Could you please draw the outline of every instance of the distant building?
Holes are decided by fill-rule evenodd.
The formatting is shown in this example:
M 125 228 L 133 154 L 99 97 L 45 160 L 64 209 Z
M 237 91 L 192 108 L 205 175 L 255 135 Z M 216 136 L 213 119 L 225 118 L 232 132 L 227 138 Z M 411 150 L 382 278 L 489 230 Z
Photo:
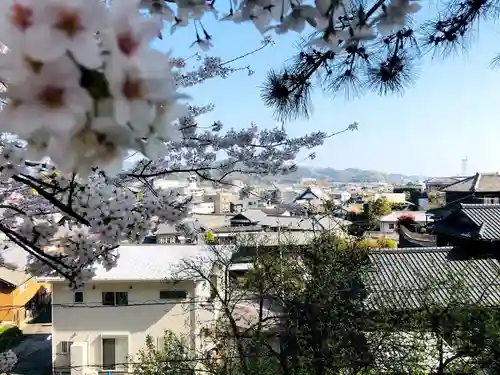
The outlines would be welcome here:
M 439 191 L 446 186 L 453 184 L 460 181 L 464 179 L 464 177 L 433 177 L 435 178 L 431 178 L 424 181 L 426 191 L 429 193 L 437 192 Z
M 231 201 L 236 197 L 234 193 L 221 191 L 211 195 L 205 195 L 203 198 L 204 202 L 212 202 L 214 205 L 214 213 L 218 214 L 227 213 L 231 213 Z
M 425 225 L 432 221 L 431 215 L 424 211 L 393 211 L 392 213 L 381 217 L 379 220 L 380 226 L 380 232 L 388 234 L 396 232 L 399 217 L 406 215 L 410 215 L 413 217 L 416 224 Z
M 446 204 L 455 203 L 472 203 L 479 204 L 483 203 L 496 204 L 500 203 L 500 174 L 496 173 L 476 173 L 475 175 L 465 178 L 450 185 L 444 187 L 440 191 L 445 193 L 446 197 Z

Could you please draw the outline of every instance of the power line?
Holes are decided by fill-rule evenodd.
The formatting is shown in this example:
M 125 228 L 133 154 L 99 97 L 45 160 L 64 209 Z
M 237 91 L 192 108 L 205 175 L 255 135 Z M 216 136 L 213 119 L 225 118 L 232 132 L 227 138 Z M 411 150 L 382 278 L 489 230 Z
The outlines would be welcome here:
M 200 304 L 213 304 L 218 302 L 218 301 L 208 299 L 204 300 L 190 300 L 166 301 L 148 300 L 143 302 L 113 305 L 105 305 L 100 302 L 90 303 L 74 303 L 70 304 L 62 303 L 55 303 L 49 304 L 53 307 L 72 308 L 105 308 L 128 307 L 145 306 L 168 305 L 188 305 L 197 303 Z M 247 297 L 243 298 L 236 298 L 232 301 L 225 302 L 226 305 L 237 304 L 244 301 L 251 301 L 258 302 L 261 297 Z M 8 306 L 1 306 L 0 311 L 18 308 L 22 308 L 27 305 L 10 305 Z

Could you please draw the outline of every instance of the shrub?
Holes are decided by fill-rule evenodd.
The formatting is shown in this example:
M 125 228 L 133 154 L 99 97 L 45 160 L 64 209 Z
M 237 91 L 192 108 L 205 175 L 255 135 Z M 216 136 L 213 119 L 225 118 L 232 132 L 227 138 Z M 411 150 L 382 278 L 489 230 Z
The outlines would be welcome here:
M 395 240 L 388 238 L 381 238 L 376 241 L 379 248 L 388 248 L 393 249 L 397 248 L 397 243 Z
M 364 239 L 360 241 L 356 244 L 356 247 L 362 249 L 384 248 L 389 248 L 393 249 L 397 248 L 397 242 L 394 240 L 387 238 L 380 238 L 378 239 Z
M 215 244 L 216 240 L 214 235 L 211 231 L 205 233 L 205 242 L 208 244 Z

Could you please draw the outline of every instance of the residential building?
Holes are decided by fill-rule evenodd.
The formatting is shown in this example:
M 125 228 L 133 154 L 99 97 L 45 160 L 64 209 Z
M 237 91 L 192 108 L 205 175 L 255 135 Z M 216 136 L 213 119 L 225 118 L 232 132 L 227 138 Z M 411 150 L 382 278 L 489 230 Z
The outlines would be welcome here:
M 183 259 L 199 260 L 200 269 L 209 276 L 211 264 L 206 248 L 199 246 L 172 246 L 167 250 L 165 246 L 149 245 L 126 245 L 119 248 L 120 255 L 116 267 L 108 271 L 101 267 L 97 267 L 95 276 L 79 290 L 70 290 L 66 280 L 59 278 L 42 278 L 43 281 L 51 283 L 53 300 L 52 315 L 53 326 L 52 337 L 52 356 L 55 373 L 70 373 L 71 366 L 79 368 L 79 373 L 84 373 L 88 370 L 95 370 L 99 372 L 126 372 L 132 369 L 126 364 L 144 346 L 147 334 L 151 335 L 161 346 L 164 330 L 170 330 L 181 337 L 191 350 L 203 350 L 205 343 L 201 340 L 200 332 L 214 322 L 216 314 L 203 308 L 200 302 L 210 298 L 210 287 L 203 279 L 183 268 Z
M 462 302 L 466 304 L 474 303 L 498 308 L 500 304 L 500 291 L 498 287 L 498 272 L 500 268 L 500 261 L 494 258 L 477 258 L 458 247 L 417 247 L 400 249 L 373 249 L 368 252 L 368 259 L 371 265 L 371 271 L 365 274 L 362 287 L 366 288 L 367 295 L 364 304 L 374 312 L 381 308 L 382 314 L 401 312 L 403 314 L 424 308 L 428 308 L 430 304 L 443 307 L 450 303 Z M 235 274 L 241 276 L 252 267 L 251 263 L 234 264 Z M 462 295 L 454 295 L 454 289 L 442 286 L 449 281 L 450 285 L 460 279 L 460 288 L 467 292 Z M 450 301 L 450 297 L 464 300 Z
M 440 191 L 445 193 L 446 197 L 446 204 L 454 203 L 458 202 L 463 203 L 500 203 L 500 174 L 496 173 L 476 173 L 475 175 L 468 177 L 443 188 Z
M 322 199 L 323 198 L 322 193 L 319 189 L 315 188 L 314 191 L 311 187 L 307 187 L 303 192 L 296 196 L 294 200 L 295 202 L 300 203 L 311 203 Z
M 200 201 L 202 202 L 191 202 L 192 206 L 191 211 L 192 214 L 210 214 L 215 212 L 215 206 L 214 202 L 206 202 Z
M 435 216 L 435 221 L 432 227 L 437 236 L 437 244 L 440 246 L 451 245 L 460 246 L 473 249 L 477 253 L 492 253 L 497 254 L 500 241 L 500 204 L 475 204 L 459 203 L 457 204 L 451 204 L 441 208 L 430 211 Z
M 335 200 L 341 202 L 341 203 L 346 202 L 351 198 L 351 194 L 349 192 L 345 191 L 336 191 L 338 192 L 333 192 L 331 195 L 333 200 Z
M 394 233 L 397 229 L 397 224 L 400 217 L 406 215 L 412 216 L 415 223 L 423 226 L 427 224 L 432 221 L 431 215 L 424 211 L 394 211 L 387 215 L 383 216 L 379 218 L 380 232 L 385 234 Z
M 12 244 L 9 248 L 3 251 L 2 255 L 4 263 L 0 268 L 0 323 L 5 324 L 12 324 L 20 326 L 32 318 L 37 308 L 47 301 L 49 285 L 37 282 L 34 278 L 25 271 L 25 267 L 27 260 L 27 255 L 26 251 Z
M 439 191 L 445 187 L 451 185 L 464 179 L 466 177 L 433 177 L 435 178 L 431 178 L 424 181 L 425 186 L 425 190 L 429 193 L 434 193 Z
M 429 303 L 445 307 L 448 303 L 462 302 L 450 300 L 450 298 L 464 298 L 463 303 L 468 305 L 471 303 L 498 307 L 500 303 L 500 292 L 497 285 L 500 262 L 496 259 L 483 259 L 472 256 L 461 248 L 453 247 L 420 248 L 390 249 L 371 250 L 369 254 L 369 258 L 373 268 L 373 272 L 369 272 L 365 283 L 369 292 L 365 302 L 367 306 L 376 309 L 382 305 L 384 315 L 388 310 L 406 312 L 413 310 L 418 310 Z M 447 282 L 451 284 L 460 279 L 460 288 L 466 292 L 461 295 L 455 295 L 453 288 L 442 286 Z
M 42 285 L 29 276 L 24 272 L 11 269 L 4 267 L 0 267 L 0 322 L 3 324 L 13 324 L 17 326 L 21 326 L 27 321 L 33 317 L 36 310 L 35 306 L 41 303 L 45 299 L 46 292 Z
M 180 244 L 185 242 L 185 238 L 178 229 L 175 225 L 161 223 L 158 227 L 156 233 L 156 244 Z
M 214 213 L 219 214 L 227 213 L 231 212 L 231 202 L 235 197 L 234 193 L 228 192 L 220 191 L 216 193 L 211 195 L 205 195 L 203 198 L 205 202 L 212 202 L 214 205 Z
M 351 222 L 339 218 L 331 217 L 326 217 L 319 215 L 306 218 L 295 216 L 277 216 L 267 215 L 264 211 L 258 210 L 248 210 L 235 215 L 229 220 L 230 225 L 216 228 L 212 228 L 212 232 L 216 239 L 218 244 L 236 244 L 240 238 L 250 238 L 257 246 L 275 246 L 286 242 L 290 243 L 288 238 L 292 233 L 297 242 L 304 243 L 312 238 L 311 233 L 313 234 L 323 230 L 335 231 L 339 237 L 343 237 L 347 235 L 347 231 Z

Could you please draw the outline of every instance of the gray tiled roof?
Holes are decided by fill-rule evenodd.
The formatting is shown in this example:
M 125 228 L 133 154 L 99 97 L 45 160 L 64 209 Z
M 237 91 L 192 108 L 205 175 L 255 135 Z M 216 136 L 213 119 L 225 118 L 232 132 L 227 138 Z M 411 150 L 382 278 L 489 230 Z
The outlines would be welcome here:
M 446 185 L 450 185 L 462 180 L 462 178 L 452 177 L 433 177 L 435 178 L 431 178 L 424 181 L 424 183 L 429 185 L 433 184 Z
M 477 173 L 473 176 L 468 177 L 461 181 L 451 184 L 439 190 L 445 192 L 468 192 L 472 193 L 477 192 L 483 193 L 494 192 L 500 192 L 500 174 L 496 173 Z
M 295 201 L 300 200 L 310 200 L 319 199 L 319 197 L 312 191 L 310 187 L 308 187 L 307 189 L 300 194 L 295 198 Z
M 436 248 L 411 248 L 391 250 L 376 250 L 371 252 L 369 257 L 373 265 L 373 271 L 369 273 L 365 283 L 370 293 L 367 299 L 368 307 L 374 308 L 381 307 L 396 309 L 411 309 L 434 303 L 444 305 L 455 302 L 480 304 L 490 306 L 500 304 L 500 263 L 495 259 L 460 259 L 459 250 L 451 247 L 438 247 Z
M 460 204 L 461 212 L 471 220 L 475 225 L 479 227 L 478 238 L 484 240 L 500 240 L 500 204 Z

